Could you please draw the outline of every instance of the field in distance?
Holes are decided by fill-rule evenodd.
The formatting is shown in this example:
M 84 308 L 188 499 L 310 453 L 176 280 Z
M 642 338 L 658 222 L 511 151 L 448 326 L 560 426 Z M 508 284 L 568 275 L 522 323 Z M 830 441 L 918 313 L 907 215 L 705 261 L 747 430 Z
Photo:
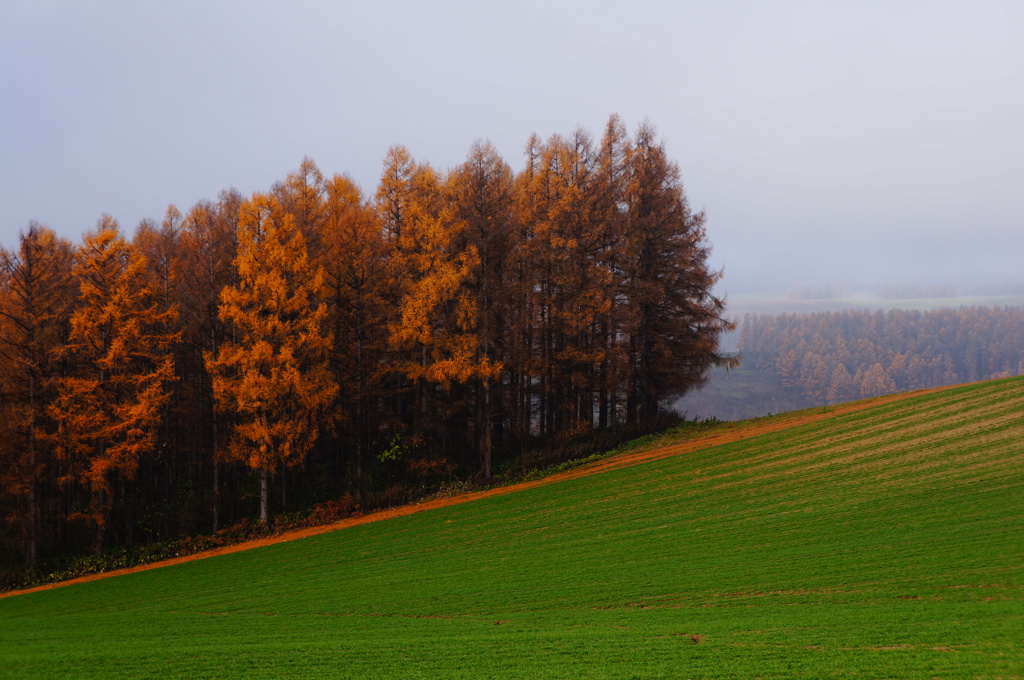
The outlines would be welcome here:
M 474 678 L 485 677 L 564 678 L 1021 677 L 1024 661 L 1024 378 L 1010 378 L 914 396 L 740 441 L 269 547 L 0 600 L 0 677 L 230 677 Z

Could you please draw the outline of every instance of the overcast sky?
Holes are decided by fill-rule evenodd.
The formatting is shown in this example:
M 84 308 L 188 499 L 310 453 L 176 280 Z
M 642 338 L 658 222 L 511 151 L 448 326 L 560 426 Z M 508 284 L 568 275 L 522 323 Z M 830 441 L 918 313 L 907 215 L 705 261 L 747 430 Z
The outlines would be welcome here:
M 645 118 L 658 128 L 671 156 L 679 163 L 692 207 L 706 210 L 714 263 L 726 268 L 725 291 L 738 292 L 802 282 L 896 282 L 983 281 L 1024 284 L 1024 1 L 703 2 L 475 1 L 459 2 L 218 2 L 71 2 L 5 0 L 0 5 L 0 245 L 15 246 L 18 232 L 34 218 L 76 241 L 107 212 L 130 231 L 144 217 L 160 219 L 169 203 L 184 210 L 230 186 L 246 194 L 266 189 L 311 156 L 325 174 L 348 173 L 372 194 L 388 146 L 403 143 L 415 157 L 445 169 L 462 161 L 474 139 L 489 139 L 517 171 L 529 134 L 569 133 L 580 125 L 599 135 L 610 113 L 619 112 L 632 131 Z

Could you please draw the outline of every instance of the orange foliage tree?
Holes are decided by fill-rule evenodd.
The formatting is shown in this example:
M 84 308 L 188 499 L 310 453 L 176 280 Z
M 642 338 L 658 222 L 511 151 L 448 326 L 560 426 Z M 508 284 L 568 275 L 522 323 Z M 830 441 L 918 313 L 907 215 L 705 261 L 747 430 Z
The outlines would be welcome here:
M 454 474 L 486 478 L 518 461 L 532 466 L 574 455 L 604 439 L 588 433 L 628 425 L 611 439 L 652 427 L 668 399 L 702 382 L 709 367 L 722 363 L 716 336 L 729 325 L 711 289 L 720 274 L 708 269 L 703 214 L 689 211 L 678 170 L 648 125 L 631 137 L 619 117 L 611 116 L 599 144 L 585 130 L 528 142 L 524 170 L 514 173 L 489 143 L 475 143 L 463 163 L 444 173 L 416 160 L 400 145 L 388 150 L 379 184 L 368 201 L 346 176 L 325 177 L 309 157 L 267 193 L 246 198 L 231 189 L 182 213 L 172 206 L 162 222 L 143 220 L 129 244 L 106 216 L 78 249 L 72 273 L 70 246 L 39 231 L 3 259 L 0 284 L 0 518 L 0 572 L 38 553 L 39 535 L 54 536 L 41 549 L 84 547 L 90 536 L 67 525 L 69 512 L 95 526 L 94 549 L 109 541 L 156 540 L 220 527 L 254 511 L 245 502 L 247 484 L 259 479 L 259 521 L 267 523 L 269 479 L 307 505 L 348 491 L 365 507 L 408 498 L 414 486 L 429 488 Z M 922 357 L 905 349 L 891 358 L 852 342 L 834 357 L 813 342 L 792 349 L 779 371 L 786 386 L 801 384 L 837 398 L 876 388 L 879 364 L 898 386 L 927 370 L 974 375 L 1013 368 L 987 351 Z M 872 356 L 862 368 L 851 359 Z
M 719 334 L 735 326 L 724 318 L 725 303 L 710 292 L 723 273 L 708 268 L 709 245 L 706 240 L 704 213 L 691 212 L 681 181 L 678 165 L 670 161 L 652 126 L 640 126 L 630 151 L 630 176 L 625 195 L 627 227 L 621 243 L 622 293 L 629 308 L 623 326 L 628 335 L 627 422 L 645 422 L 657 416 L 661 400 L 702 384 L 711 367 L 733 363 L 718 353 Z
M 405 209 L 404 224 L 396 243 L 396 265 L 400 274 L 401 299 L 398 318 L 390 328 L 392 346 L 400 353 L 395 367 L 416 386 L 417 397 L 415 409 L 421 421 L 425 421 L 432 406 L 441 406 L 437 402 L 450 400 L 454 388 L 475 381 L 485 381 L 498 375 L 502 367 L 482 350 L 482 340 L 478 330 L 480 301 L 473 293 L 469 285 L 481 259 L 476 246 L 464 240 L 466 223 L 456 215 L 441 179 L 429 165 L 421 165 L 411 175 L 412 192 Z M 445 395 L 441 400 L 428 399 L 436 390 Z M 456 409 L 448 406 L 436 410 L 454 414 Z
M 175 378 L 170 347 L 177 335 L 167 331 L 177 314 L 175 309 L 160 309 L 142 254 L 122 238 L 116 221 L 105 215 L 77 251 L 73 271 L 80 288 L 79 303 L 71 318 L 71 331 L 65 351 L 73 369 L 61 379 L 58 396 L 50 406 L 50 414 L 57 423 L 56 452 L 70 466 L 67 481 L 82 484 L 88 489 L 91 498 L 87 512 L 79 513 L 96 527 L 93 548 L 98 555 L 103 550 L 108 520 L 121 482 L 133 479 L 141 457 L 151 453 L 157 445 L 157 431 L 169 395 L 168 384 Z
M 332 338 L 325 330 L 328 310 L 324 302 L 324 271 L 310 262 L 303 235 L 275 197 L 258 193 L 241 205 L 238 224 L 237 281 L 221 291 L 220 320 L 233 324 L 236 340 L 222 343 L 217 354 L 207 353 L 206 360 L 218 408 L 234 415 L 232 434 L 222 456 L 244 463 L 260 474 L 260 524 L 268 522 L 268 483 L 270 474 L 302 463 L 328 419 L 327 411 L 338 389 L 327 364 Z
M 394 315 L 394 292 L 391 250 L 374 212 L 364 201 L 358 186 L 349 178 L 336 175 L 325 184 L 326 200 L 321 262 L 326 273 L 330 323 L 335 342 L 331 360 L 332 369 L 339 385 L 338 408 L 351 416 L 346 423 L 354 451 L 351 490 L 361 497 L 365 459 L 370 443 L 370 413 L 372 402 L 383 395 L 383 378 L 388 347 L 387 325 Z
M 511 264 L 517 233 L 514 227 L 514 188 L 513 173 L 490 143 L 475 143 L 471 149 L 467 160 L 449 175 L 448 188 L 458 226 L 458 250 L 477 253 L 476 261 L 462 285 L 476 317 L 468 319 L 468 328 L 475 337 L 475 395 L 476 431 L 481 469 L 485 479 L 491 479 L 495 403 L 502 397 L 501 391 L 492 389 L 492 383 L 504 369 L 506 322 L 509 304 L 508 292 L 512 270 Z

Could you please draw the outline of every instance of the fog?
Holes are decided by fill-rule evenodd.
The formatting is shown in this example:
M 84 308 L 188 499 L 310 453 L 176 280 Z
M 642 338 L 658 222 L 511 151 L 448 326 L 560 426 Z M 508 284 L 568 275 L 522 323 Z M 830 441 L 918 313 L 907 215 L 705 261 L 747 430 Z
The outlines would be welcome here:
M 0 9 L 0 244 L 10 247 L 30 220 L 37 220 L 76 240 L 106 212 L 130 230 L 144 217 L 159 219 L 170 202 L 184 209 L 231 186 L 246 194 L 268 188 L 310 155 L 326 174 L 347 172 L 372 194 L 388 146 L 405 143 L 415 157 L 445 169 L 461 161 L 473 140 L 489 138 L 515 169 L 529 134 L 569 133 L 580 125 L 598 135 L 609 114 L 618 112 L 632 129 L 646 119 L 657 125 L 669 153 L 679 163 L 692 207 L 707 212 L 713 264 L 726 272 L 718 291 L 734 297 L 830 281 L 857 290 L 904 282 L 1012 289 L 1024 280 L 1024 125 L 1024 4 L 1013 2 L 663 2 L 381 3 L 271 2 L 82 3 L 13 0 Z

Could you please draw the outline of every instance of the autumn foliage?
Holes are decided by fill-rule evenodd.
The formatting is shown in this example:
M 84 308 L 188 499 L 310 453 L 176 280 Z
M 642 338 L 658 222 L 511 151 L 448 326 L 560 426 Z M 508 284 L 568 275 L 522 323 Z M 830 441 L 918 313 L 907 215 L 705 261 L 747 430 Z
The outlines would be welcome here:
M 398 145 L 387 152 L 379 185 L 369 197 L 345 175 L 324 176 L 310 159 L 267 191 L 247 198 L 229 190 L 184 212 L 171 205 L 161 223 L 145 220 L 129 241 L 106 215 L 76 246 L 35 224 L 22 234 L 18 250 L 3 253 L 0 275 L 0 370 L 3 374 L 2 467 L 5 553 L 29 563 L 60 552 L 152 541 L 210 529 L 347 495 L 365 504 L 401 501 L 409 491 L 458 478 L 488 480 L 533 450 L 560 445 L 589 432 L 611 432 L 652 422 L 668 399 L 701 384 L 709 368 L 720 363 L 717 335 L 728 327 L 722 302 L 710 293 L 720 274 L 708 269 L 705 217 L 688 207 L 678 169 L 646 124 L 631 136 L 614 115 L 597 142 L 584 130 L 527 143 L 525 168 L 516 173 L 487 142 L 474 143 L 464 163 L 442 172 Z
M 259 193 L 241 205 L 238 229 L 237 282 L 222 289 L 219 320 L 232 325 L 234 340 L 223 343 L 215 355 L 212 351 L 205 356 L 207 369 L 213 377 L 213 391 L 217 409 L 233 418 L 226 449 L 217 453 L 227 460 L 237 461 L 258 472 L 261 480 L 260 522 L 266 524 L 268 511 L 268 476 L 282 468 L 300 465 L 316 440 L 337 388 L 326 364 L 332 339 L 325 331 L 327 316 L 323 268 L 310 264 L 304 236 L 276 199 Z
M 831 404 L 889 393 L 1024 374 L 1024 311 L 1016 308 L 963 307 L 928 311 L 891 310 L 887 312 L 849 311 L 803 315 L 748 315 L 744 321 L 739 344 L 745 363 L 778 376 L 781 389 L 799 405 Z

